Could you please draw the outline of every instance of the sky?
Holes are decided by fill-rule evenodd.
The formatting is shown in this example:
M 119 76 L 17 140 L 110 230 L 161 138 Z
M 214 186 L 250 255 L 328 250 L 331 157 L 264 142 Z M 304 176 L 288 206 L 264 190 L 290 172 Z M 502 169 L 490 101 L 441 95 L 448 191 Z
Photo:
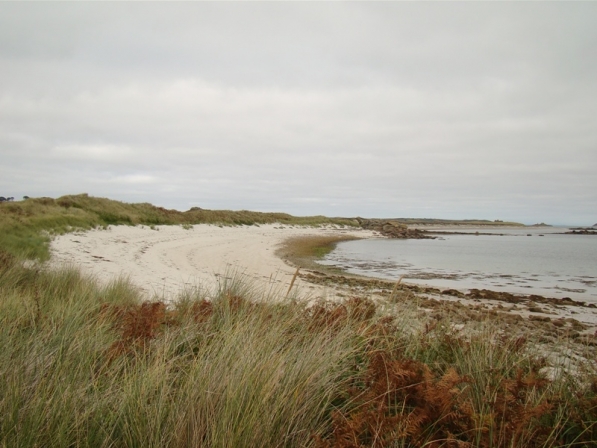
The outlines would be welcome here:
M 81 193 L 129 202 L 148 202 L 171 209 L 205 208 L 286 212 L 299 215 L 511 220 L 519 222 L 588 225 L 597 221 L 597 2 L 151 2 L 47 3 L 0 2 L 0 196 L 56 197 Z

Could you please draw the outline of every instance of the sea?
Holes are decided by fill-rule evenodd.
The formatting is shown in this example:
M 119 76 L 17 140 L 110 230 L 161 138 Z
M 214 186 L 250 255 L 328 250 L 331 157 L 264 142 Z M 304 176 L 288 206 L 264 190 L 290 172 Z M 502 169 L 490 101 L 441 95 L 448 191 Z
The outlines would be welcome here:
M 441 234 L 435 239 L 411 239 L 405 240 L 380 238 L 356 240 L 339 243 L 339 245 L 319 263 L 340 268 L 349 273 L 397 281 L 402 275 L 405 282 L 432 286 L 442 289 L 454 289 L 465 291 L 473 288 L 522 294 L 535 294 L 547 297 L 562 298 L 567 297 L 589 303 L 597 303 L 597 236 L 563 234 L 571 229 L 567 227 L 554 227 L 444 228 L 429 228 L 424 229 L 432 231 L 461 232 L 467 234 Z

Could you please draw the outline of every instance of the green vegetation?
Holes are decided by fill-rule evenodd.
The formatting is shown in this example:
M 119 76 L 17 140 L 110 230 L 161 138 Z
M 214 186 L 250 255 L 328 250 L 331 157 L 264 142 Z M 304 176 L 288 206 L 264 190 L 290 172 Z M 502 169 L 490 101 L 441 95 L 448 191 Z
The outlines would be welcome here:
M 39 267 L 28 267 L 4 252 L 0 261 L 0 447 L 68 446 L 87 447 L 250 447 L 254 446 L 315 447 L 514 447 L 593 446 L 597 441 L 597 380 L 593 363 L 580 364 L 573 376 L 560 369 L 548 379 L 545 362 L 536 341 L 510 337 L 492 321 L 470 321 L 464 329 L 452 324 L 448 313 L 439 322 L 417 308 L 416 298 L 406 301 L 399 294 L 379 305 L 366 298 L 351 298 L 342 303 L 319 303 L 309 306 L 298 300 L 280 301 L 276 291 L 265 292 L 235 275 L 226 276 L 215 291 L 188 290 L 170 306 L 158 299 L 142 303 L 135 288 L 120 278 L 104 286 L 72 269 L 49 270 Z
M 195 208 L 185 212 L 169 210 L 146 203 L 130 204 L 103 198 L 90 197 L 86 194 L 62 196 L 58 199 L 46 198 L 30 198 L 24 201 L 0 203 L 0 248 L 10 253 L 29 258 L 47 259 L 49 255 L 48 244 L 52 234 L 60 234 L 78 229 L 83 230 L 111 225 L 147 225 L 153 228 L 157 225 L 181 225 L 187 229 L 194 224 L 243 225 L 254 225 L 270 223 L 280 223 L 290 225 L 315 226 L 329 224 L 353 226 L 359 225 L 354 220 L 341 218 L 329 218 L 321 216 L 307 217 L 296 217 L 282 213 L 265 213 L 246 211 L 207 210 Z
M 336 268 L 327 268 L 322 265 L 316 263 L 316 260 L 324 257 L 332 251 L 339 242 L 353 240 L 358 238 L 347 235 L 337 235 L 315 236 L 300 236 L 287 239 L 280 248 L 276 251 L 276 255 L 281 258 L 288 261 L 295 266 L 299 266 L 303 268 L 322 270 L 333 272 L 340 271 Z

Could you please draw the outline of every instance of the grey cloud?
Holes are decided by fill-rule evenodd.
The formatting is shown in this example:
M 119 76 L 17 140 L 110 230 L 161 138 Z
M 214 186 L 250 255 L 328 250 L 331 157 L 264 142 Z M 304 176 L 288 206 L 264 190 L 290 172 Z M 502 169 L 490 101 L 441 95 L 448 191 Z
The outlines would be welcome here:
M 58 3 L 0 3 L 0 148 L 5 163 L 0 168 L 0 189 L 17 195 L 57 195 L 82 191 L 132 201 L 150 201 L 168 207 L 250 208 L 305 214 L 389 216 L 474 217 L 579 223 L 595 221 L 597 145 L 597 60 L 592 56 L 597 40 L 597 4 L 587 3 Z

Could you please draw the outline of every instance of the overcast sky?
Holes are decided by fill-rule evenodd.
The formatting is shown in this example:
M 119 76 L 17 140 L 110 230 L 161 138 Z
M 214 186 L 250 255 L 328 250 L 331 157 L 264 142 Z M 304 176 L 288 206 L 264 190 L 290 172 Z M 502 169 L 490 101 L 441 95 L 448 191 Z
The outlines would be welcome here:
M 288 212 L 297 215 L 389 217 L 476 218 L 587 225 L 597 223 L 597 2 L 561 2 L 489 3 L 459 2 L 135 3 L 1 3 L 0 13 L 0 196 L 51 196 L 81 193 L 132 202 L 144 202 L 185 211 L 191 207 Z

